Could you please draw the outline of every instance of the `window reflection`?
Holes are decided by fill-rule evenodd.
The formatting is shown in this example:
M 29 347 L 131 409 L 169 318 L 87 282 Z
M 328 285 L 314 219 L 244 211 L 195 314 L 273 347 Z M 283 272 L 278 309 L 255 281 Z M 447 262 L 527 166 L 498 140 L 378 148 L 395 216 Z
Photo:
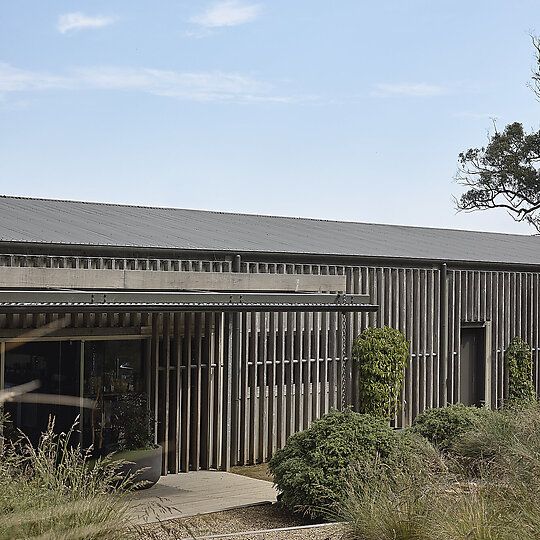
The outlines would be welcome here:
M 35 391 L 43 394 L 78 396 L 80 389 L 79 384 L 80 376 L 79 369 L 80 365 L 79 360 L 80 342 L 69 342 L 35 342 L 16 344 L 11 344 L 12 348 L 6 352 L 5 363 L 5 389 L 36 380 L 40 381 L 40 387 Z M 37 444 L 41 434 L 46 428 L 50 417 L 55 417 L 55 432 L 67 431 L 73 424 L 79 412 L 79 408 L 52 404 L 10 402 L 5 404 L 5 410 L 8 414 L 14 430 L 19 429 L 28 436 L 33 444 Z
M 129 396 L 144 395 L 145 391 L 144 366 L 144 347 L 142 341 L 100 341 L 86 342 L 85 347 L 84 372 L 85 376 L 84 387 L 84 393 L 86 397 L 94 401 L 94 409 L 85 413 L 84 422 L 83 442 L 85 446 L 93 446 L 96 454 L 107 453 L 117 449 L 119 441 L 122 411 Z
M 92 445 L 98 454 L 116 450 L 121 433 L 122 417 L 126 415 L 126 404 L 134 402 L 132 398 L 136 396 L 136 403 L 146 403 L 146 391 L 144 374 L 145 360 L 144 340 L 115 340 L 111 341 L 85 341 L 83 382 L 84 396 L 94 402 L 94 409 L 84 409 L 82 417 L 82 442 L 85 447 Z M 80 396 L 81 386 L 81 341 L 51 341 L 11 344 L 5 355 L 5 385 L 6 389 L 36 380 L 40 381 L 40 387 L 34 391 L 43 394 Z M 4 408 L 11 421 L 3 435 L 17 438 L 19 428 L 35 446 L 51 418 L 55 418 L 55 432 L 69 431 L 81 411 L 79 407 L 68 406 L 51 403 L 29 402 L 7 402 Z M 74 437 L 72 443 L 77 444 L 80 437 Z

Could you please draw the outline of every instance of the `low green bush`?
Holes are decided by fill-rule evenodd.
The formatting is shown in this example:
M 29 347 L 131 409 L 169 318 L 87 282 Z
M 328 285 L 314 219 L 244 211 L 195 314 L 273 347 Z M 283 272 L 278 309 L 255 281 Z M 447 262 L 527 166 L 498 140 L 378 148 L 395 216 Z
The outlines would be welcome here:
M 284 506 L 293 510 L 301 509 L 315 516 L 325 515 L 332 504 L 341 497 L 350 466 L 377 457 L 382 462 L 389 462 L 395 459 L 400 447 L 399 439 L 385 421 L 379 418 L 346 410 L 342 412 L 334 410 L 313 423 L 309 429 L 291 435 L 284 448 L 278 451 L 270 461 L 269 468 L 274 477 L 274 481 L 281 493 L 281 501 Z
M 447 407 L 428 409 L 417 416 L 414 421 L 410 431 L 424 437 L 437 448 L 442 451 L 449 451 L 453 443 L 465 433 L 475 427 L 479 419 L 491 416 L 493 412 L 486 408 L 481 408 L 473 406 L 468 406 L 458 403 Z

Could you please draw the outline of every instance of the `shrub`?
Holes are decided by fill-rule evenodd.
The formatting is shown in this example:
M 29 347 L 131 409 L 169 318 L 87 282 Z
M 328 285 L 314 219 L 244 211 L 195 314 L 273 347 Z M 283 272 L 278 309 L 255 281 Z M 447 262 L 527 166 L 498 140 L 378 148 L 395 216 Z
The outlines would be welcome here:
M 423 436 L 441 451 L 448 451 L 454 441 L 473 428 L 477 425 L 479 419 L 494 414 L 491 410 L 484 408 L 480 408 L 473 406 L 468 406 L 458 403 L 447 407 L 428 409 L 423 412 L 416 417 L 411 428 L 411 432 Z
M 409 354 L 409 345 L 404 336 L 398 330 L 386 327 L 380 328 L 366 328 L 356 339 L 353 345 L 353 358 L 356 362 L 359 373 L 359 412 L 377 415 L 388 418 L 395 414 L 398 404 L 398 397 L 402 386 L 403 374 Z
M 113 426 L 118 433 L 118 450 L 125 451 L 154 448 L 154 436 L 153 429 L 154 425 L 153 416 L 148 406 L 147 394 L 139 393 L 141 394 L 127 394 L 121 395 L 116 405 L 116 413 L 113 420 Z
M 410 463 L 416 468 L 425 466 L 434 471 L 445 469 L 445 463 L 440 451 L 429 441 L 425 438 L 409 429 L 394 432 L 397 439 L 398 447 L 398 459 L 402 467 L 404 463 Z
M 532 380 L 533 372 L 533 366 L 530 346 L 524 341 L 517 337 L 512 340 L 505 353 L 506 367 L 507 365 L 509 380 L 509 398 L 510 402 L 524 402 L 536 400 L 535 392 Z
M 327 514 L 330 506 L 341 497 L 347 477 L 349 466 L 373 458 L 377 455 L 382 462 L 388 462 L 394 459 L 399 447 L 398 440 L 393 431 L 383 419 L 346 410 L 342 412 L 334 410 L 312 424 L 309 429 L 291 435 L 284 448 L 278 451 L 271 460 L 269 466 L 276 485 L 281 492 L 281 502 L 288 508 L 294 510 L 302 509 L 314 516 Z

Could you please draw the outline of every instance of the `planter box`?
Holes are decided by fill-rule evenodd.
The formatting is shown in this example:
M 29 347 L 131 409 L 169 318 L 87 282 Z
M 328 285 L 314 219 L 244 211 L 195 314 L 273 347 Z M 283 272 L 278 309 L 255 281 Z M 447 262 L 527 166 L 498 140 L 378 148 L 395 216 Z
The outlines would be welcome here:
M 112 460 L 125 460 L 126 462 L 118 470 L 119 475 L 135 474 L 133 481 L 136 483 L 143 483 L 137 488 L 145 489 L 154 485 L 159 479 L 161 475 L 162 457 L 162 446 L 156 448 L 125 451 L 118 452 L 112 456 Z

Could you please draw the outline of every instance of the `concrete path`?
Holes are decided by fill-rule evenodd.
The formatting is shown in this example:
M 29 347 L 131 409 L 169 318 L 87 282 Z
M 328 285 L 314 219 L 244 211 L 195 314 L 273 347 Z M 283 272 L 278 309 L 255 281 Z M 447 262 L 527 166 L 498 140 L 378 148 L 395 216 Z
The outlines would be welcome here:
M 149 523 L 213 512 L 226 510 L 239 507 L 276 501 L 277 492 L 272 483 L 267 481 L 254 479 L 239 475 L 220 471 L 197 471 L 186 473 L 172 474 L 161 478 L 157 484 L 151 488 L 137 492 L 132 496 L 131 509 L 134 524 Z

